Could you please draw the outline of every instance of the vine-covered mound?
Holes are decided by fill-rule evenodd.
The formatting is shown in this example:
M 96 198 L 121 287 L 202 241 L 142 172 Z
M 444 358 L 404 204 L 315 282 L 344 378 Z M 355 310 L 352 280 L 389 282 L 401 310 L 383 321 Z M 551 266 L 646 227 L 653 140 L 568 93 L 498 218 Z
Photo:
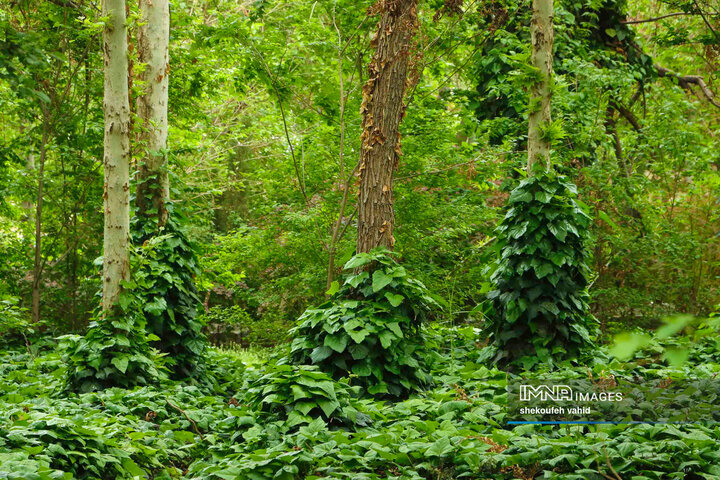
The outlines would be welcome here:
M 498 228 L 500 255 L 492 279 L 496 288 L 487 295 L 493 300 L 496 313 L 489 321 L 486 331 L 498 349 L 496 361 L 507 362 L 527 356 L 536 356 L 538 361 L 545 362 L 555 358 L 575 357 L 583 348 L 592 344 L 589 332 L 594 329 L 595 320 L 588 312 L 588 289 L 590 270 L 587 264 L 588 254 L 586 242 L 591 219 L 575 200 L 577 193 L 576 187 L 563 176 L 547 171 L 541 171 L 522 181 L 511 193 L 508 203 L 510 208 Z
M 199 273 L 197 257 L 182 228 L 184 217 L 178 214 L 168 204 L 169 218 L 166 224 L 159 230 L 155 218 L 134 217 L 133 228 L 135 245 L 142 245 L 141 254 L 133 273 L 132 287 L 142 304 L 147 323 L 148 333 L 156 336 L 158 340 L 152 344 L 167 355 L 166 360 L 175 378 L 198 376 L 202 371 L 202 355 L 208 342 L 202 331 L 202 323 L 197 315 L 201 303 L 195 284 L 195 278 Z
M 315 364 L 335 378 L 352 375 L 352 383 L 365 387 L 369 393 L 400 396 L 419 389 L 431 382 L 424 365 L 425 349 L 421 326 L 431 309 L 440 307 L 422 283 L 410 277 L 404 267 L 400 266 L 384 249 L 368 253 L 361 253 L 352 258 L 344 267 L 347 272 L 342 285 L 335 283 L 331 299 L 319 306 L 305 311 L 292 331 L 294 338 L 291 347 L 290 360 L 297 364 Z

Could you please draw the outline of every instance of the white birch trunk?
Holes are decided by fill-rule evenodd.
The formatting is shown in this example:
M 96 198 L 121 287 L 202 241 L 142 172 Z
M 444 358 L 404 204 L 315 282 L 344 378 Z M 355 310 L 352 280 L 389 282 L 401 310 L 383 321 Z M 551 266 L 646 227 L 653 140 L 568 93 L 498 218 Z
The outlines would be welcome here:
M 549 169 L 550 165 L 550 142 L 542 137 L 542 131 L 550 125 L 551 121 L 552 78 L 553 66 L 553 42 L 554 38 L 553 21 L 553 0 L 533 0 L 532 4 L 533 12 L 531 23 L 531 38 L 532 44 L 531 65 L 540 71 L 540 80 L 531 86 L 530 93 L 528 144 L 528 172 L 536 162 L 543 162 Z
M 137 98 L 137 113 L 141 122 L 140 145 L 143 156 L 140 172 L 137 199 L 138 209 L 142 215 L 149 208 L 155 208 L 158 213 L 159 224 L 163 225 L 167 219 L 165 203 L 169 198 L 169 181 L 166 167 L 167 157 L 166 153 L 168 130 L 168 120 L 167 115 L 168 103 L 169 49 L 169 0 L 139 0 L 142 22 L 138 32 L 138 48 L 139 62 L 146 64 L 140 78 L 145 84 L 143 94 Z
M 103 0 L 103 16 L 110 17 L 103 32 L 104 76 L 104 115 L 105 125 L 104 148 L 104 210 L 103 311 L 108 312 L 117 301 L 122 288 L 121 281 L 129 279 L 130 275 L 129 248 L 129 141 L 130 114 L 128 95 L 128 57 L 125 0 Z

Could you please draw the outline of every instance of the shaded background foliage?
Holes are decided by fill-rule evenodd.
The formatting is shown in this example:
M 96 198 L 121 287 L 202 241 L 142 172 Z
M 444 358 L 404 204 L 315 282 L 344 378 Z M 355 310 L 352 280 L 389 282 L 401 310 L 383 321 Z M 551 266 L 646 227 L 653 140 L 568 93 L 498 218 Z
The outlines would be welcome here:
M 337 245 L 331 245 L 331 233 L 339 211 L 343 187 L 359 156 L 360 89 L 371 54 L 369 41 L 375 22 L 365 16 L 369 1 L 236 2 L 172 1 L 170 100 L 170 138 L 171 198 L 188 219 L 182 226 L 200 254 L 199 298 L 219 322 L 224 308 L 240 307 L 262 334 L 251 342 L 267 345 L 285 340 L 283 333 L 308 305 L 320 303 L 325 293 L 329 250 L 337 250 L 335 275 L 354 252 L 354 182 Z M 580 197 L 593 216 L 591 307 L 605 330 L 624 325 L 651 325 L 668 312 L 708 313 L 719 302 L 718 154 L 714 144 L 718 113 L 696 87 L 694 95 L 667 76 L 659 79 L 655 64 L 681 75 L 701 74 L 712 90 L 716 74 L 716 37 L 697 15 L 678 16 L 645 24 L 623 24 L 626 19 L 647 18 L 675 11 L 694 12 L 690 3 L 605 0 L 582 2 L 557 1 L 554 109 L 560 139 L 553 153 L 558 169 L 579 186 Z M 524 159 L 529 11 L 515 0 L 466 1 L 463 15 L 438 14 L 442 1 L 423 3 L 414 65 L 419 73 L 402 127 L 403 156 L 396 177 L 397 250 L 405 267 L 451 304 L 439 321 L 479 323 L 492 310 L 484 295 L 490 290 L 489 267 L 495 255 L 494 231 Z M 46 328 L 58 333 L 84 330 L 95 302 L 101 226 L 101 68 L 98 12 L 92 2 L 24 2 L 0 1 L 0 103 L 4 126 L 0 139 L 0 249 L 0 293 L 29 308 L 33 270 L 34 227 L 40 148 L 46 148 L 42 225 L 42 317 Z M 131 28 L 136 28 L 135 5 L 131 5 Z M 134 83 L 131 95 L 136 96 L 143 86 Z

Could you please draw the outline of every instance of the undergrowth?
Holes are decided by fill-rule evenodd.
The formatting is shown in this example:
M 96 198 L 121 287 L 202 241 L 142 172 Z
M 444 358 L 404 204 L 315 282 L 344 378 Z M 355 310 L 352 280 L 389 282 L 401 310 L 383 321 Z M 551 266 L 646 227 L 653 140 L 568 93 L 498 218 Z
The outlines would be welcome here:
M 67 369 L 54 344 L 34 345 L 32 356 L 22 344 L 0 353 L 0 478 L 45 480 L 55 478 L 97 479 L 172 478 L 233 480 L 258 479 L 480 479 L 546 478 L 571 480 L 600 480 L 610 477 L 649 479 L 719 478 L 720 472 L 720 428 L 716 424 L 548 426 L 507 424 L 507 385 L 518 376 L 487 366 L 472 329 L 430 328 L 427 339 L 439 346 L 437 358 L 428 365 L 435 385 L 402 401 L 377 400 L 342 381 L 336 381 L 312 367 L 277 365 L 270 354 L 259 364 L 244 366 L 238 353 L 208 349 L 208 374 L 217 379 L 213 385 L 195 386 L 168 380 L 159 385 L 58 396 Z M 712 377 L 720 373 L 720 345 L 715 336 L 704 336 L 696 343 L 684 336 L 662 344 L 652 338 L 629 363 L 613 359 L 604 348 L 597 349 L 595 359 L 582 368 L 560 362 L 558 370 L 569 377 L 587 378 L 640 376 L 647 379 Z M 688 363 L 671 367 L 663 353 L 667 346 L 692 348 Z M 517 375 L 531 379 L 544 373 L 522 371 Z M 352 409 L 358 414 L 352 422 Z

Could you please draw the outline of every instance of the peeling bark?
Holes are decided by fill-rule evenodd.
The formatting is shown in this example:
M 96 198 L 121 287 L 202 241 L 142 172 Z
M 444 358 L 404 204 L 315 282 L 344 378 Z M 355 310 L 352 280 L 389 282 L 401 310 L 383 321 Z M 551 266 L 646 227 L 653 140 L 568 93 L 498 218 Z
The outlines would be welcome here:
M 407 87 L 412 40 L 418 28 L 417 6 L 419 0 L 378 0 L 370 12 L 381 15 L 373 41 L 374 55 L 368 67 L 369 78 L 363 87 L 362 115 L 361 156 L 357 174 L 359 178 L 357 252 L 367 252 L 376 247 L 382 246 L 392 249 L 395 242 L 393 234 L 395 221 L 393 202 L 393 176 L 398 164 L 401 151 L 399 126 L 406 112 L 403 100 Z
M 103 32 L 104 78 L 104 99 L 103 103 L 105 128 L 104 143 L 104 195 L 103 294 L 103 312 L 109 312 L 117 301 L 122 288 L 120 282 L 130 278 L 129 251 L 129 136 L 130 114 L 128 95 L 128 62 L 126 13 L 124 0 L 105 0 L 103 4 L 103 16 L 109 17 Z
M 169 0 L 140 0 L 140 10 L 143 24 L 139 27 L 137 39 L 139 62 L 146 65 L 139 79 L 145 83 L 144 92 L 137 98 L 137 113 L 141 123 L 141 130 L 139 140 L 142 156 L 139 170 L 136 200 L 139 215 L 147 215 L 148 210 L 154 209 L 157 213 L 159 226 L 165 225 L 167 218 L 166 202 L 169 198 L 169 180 L 167 170 L 167 147 L 168 125 L 167 110 L 168 104 L 169 50 Z
M 528 143 L 528 172 L 536 162 L 544 162 L 549 169 L 550 163 L 550 142 L 543 137 L 543 130 L 551 124 L 551 111 L 553 60 L 553 42 L 554 38 L 553 21 L 553 0 L 533 0 L 533 13 L 530 27 L 532 44 L 531 63 L 538 71 L 539 75 L 538 81 L 533 84 L 530 89 L 530 97 Z

